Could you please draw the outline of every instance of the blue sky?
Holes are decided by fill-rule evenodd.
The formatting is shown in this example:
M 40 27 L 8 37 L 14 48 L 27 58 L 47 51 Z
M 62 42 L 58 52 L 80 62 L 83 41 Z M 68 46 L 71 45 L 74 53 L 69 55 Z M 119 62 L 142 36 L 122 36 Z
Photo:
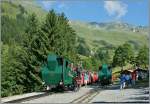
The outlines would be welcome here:
M 69 20 L 76 20 L 88 22 L 104 22 L 119 21 L 126 22 L 130 24 L 137 25 L 148 26 L 149 10 L 148 6 L 149 1 L 147 0 L 118 0 L 113 1 L 99 0 L 56 0 L 58 1 L 50 0 L 52 1 L 44 0 L 38 0 L 37 2 L 41 7 L 47 11 L 48 11 L 51 9 L 53 9 L 58 13 L 64 12 L 66 16 L 67 16 Z

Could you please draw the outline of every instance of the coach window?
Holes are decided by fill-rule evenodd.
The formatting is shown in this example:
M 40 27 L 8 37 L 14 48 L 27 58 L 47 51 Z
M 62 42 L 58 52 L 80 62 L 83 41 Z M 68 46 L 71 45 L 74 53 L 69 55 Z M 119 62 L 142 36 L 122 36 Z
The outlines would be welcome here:
M 63 58 L 57 58 L 58 65 L 63 65 Z

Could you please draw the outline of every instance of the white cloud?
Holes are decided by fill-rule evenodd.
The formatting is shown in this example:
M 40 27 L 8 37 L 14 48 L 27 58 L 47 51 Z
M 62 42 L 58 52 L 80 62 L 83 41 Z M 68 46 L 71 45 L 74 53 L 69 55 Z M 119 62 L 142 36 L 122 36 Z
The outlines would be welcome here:
M 110 16 L 116 16 L 116 19 L 118 19 L 125 15 L 127 12 L 127 4 L 124 3 L 120 1 L 104 1 L 104 7 L 107 11 Z

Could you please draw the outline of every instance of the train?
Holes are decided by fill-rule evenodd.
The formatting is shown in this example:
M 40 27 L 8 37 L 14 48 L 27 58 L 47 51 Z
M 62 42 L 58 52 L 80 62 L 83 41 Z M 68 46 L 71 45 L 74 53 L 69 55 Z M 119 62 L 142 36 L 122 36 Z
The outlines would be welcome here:
M 71 61 L 66 58 L 59 56 L 55 54 L 49 54 L 47 58 L 47 62 L 41 66 L 41 71 L 40 69 L 41 77 L 42 81 L 43 79 L 43 83 L 46 87 L 46 90 L 51 90 L 53 88 L 60 88 L 64 90 L 68 90 L 77 91 L 81 88 L 80 87 L 85 85 L 84 77 L 85 73 L 88 73 L 88 83 L 86 84 L 91 84 L 100 82 L 102 85 L 107 83 L 104 83 L 104 82 L 110 83 L 111 77 L 111 73 L 108 71 L 110 71 L 107 66 L 108 65 L 102 65 L 102 69 L 97 72 L 85 70 L 81 69 L 79 72 L 78 67 L 74 68 L 76 66 L 73 66 Z M 107 81 L 108 79 L 108 82 Z
M 68 89 L 75 90 L 79 88 L 78 79 L 77 81 L 78 77 L 77 78 L 76 73 L 72 71 L 70 67 L 71 61 L 67 59 L 54 54 L 49 54 L 47 59 L 47 63 L 41 67 L 41 73 L 42 81 L 43 79 L 45 86 L 46 84 L 46 90 L 51 90 L 53 88 L 60 87 L 58 88 L 66 89 L 66 88 Z
M 99 83 L 103 86 L 108 85 L 112 83 L 112 74 L 111 67 L 106 64 L 102 64 L 104 65 L 100 66 L 98 73 L 98 75 Z

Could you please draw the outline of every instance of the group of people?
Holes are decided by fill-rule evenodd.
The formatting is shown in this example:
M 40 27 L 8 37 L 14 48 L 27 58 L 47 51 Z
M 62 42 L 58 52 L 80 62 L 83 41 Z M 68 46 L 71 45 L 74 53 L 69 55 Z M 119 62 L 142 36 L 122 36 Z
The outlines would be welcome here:
M 145 70 L 141 68 L 139 66 L 134 69 L 136 70 L 130 70 L 126 71 L 128 70 L 125 71 L 125 70 L 121 72 L 120 81 L 120 89 L 122 89 L 129 85 L 131 85 L 133 88 L 135 85 L 135 81 L 142 80 L 148 78 L 149 78 L 149 71 L 147 67 L 146 69 L 148 70 Z
M 82 76 L 81 75 L 82 73 L 81 73 L 83 69 L 82 68 L 80 64 L 77 65 L 77 67 L 73 65 L 73 63 L 69 64 L 68 66 L 70 67 L 71 70 L 69 72 L 68 75 L 73 78 L 73 74 L 71 72 L 75 72 L 76 73 L 76 77 L 80 78 L 81 79 Z M 90 75 L 88 71 L 86 71 L 83 74 L 84 77 L 83 76 L 84 83 L 86 88 L 90 78 L 92 78 L 92 75 L 94 75 L 94 73 L 91 72 L 91 74 Z M 90 76 L 91 75 L 91 76 Z
M 130 85 L 133 86 L 135 85 L 136 78 L 137 76 L 136 71 L 134 71 L 130 73 L 121 73 L 120 80 L 120 89 L 124 89 L 125 87 Z

